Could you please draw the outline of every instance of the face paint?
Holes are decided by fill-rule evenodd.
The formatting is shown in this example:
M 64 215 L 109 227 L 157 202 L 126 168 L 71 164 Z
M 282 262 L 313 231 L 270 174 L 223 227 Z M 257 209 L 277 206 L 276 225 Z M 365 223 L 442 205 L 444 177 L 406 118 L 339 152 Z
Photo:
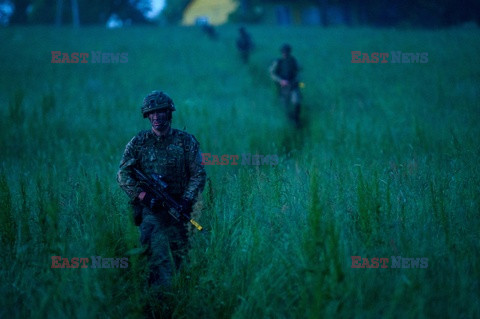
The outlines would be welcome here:
M 167 111 L 155 111 L 151 113 L 148 116 L 153 128 L 157 131 L 164 131 L 170 124 L 170 120 Z

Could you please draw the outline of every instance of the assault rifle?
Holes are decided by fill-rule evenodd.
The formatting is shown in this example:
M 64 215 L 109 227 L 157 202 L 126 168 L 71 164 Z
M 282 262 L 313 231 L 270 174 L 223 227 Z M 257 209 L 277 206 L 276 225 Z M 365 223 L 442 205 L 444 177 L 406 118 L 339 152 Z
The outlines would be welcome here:
M 162 203 L 162 206 L 166 208 L 168 213 L 177 221 L 183 220 L 188 221 L 196 227 L 200 232 L 204 228 L 199 224 L 192 218 L 182 211 L 182 206 L 175 201 L 166 191 L 167 185 L 161 178 L 161 176 L 157 174 L 151 174 L 151 177 L 146 176 L 146 175 L 136 168 L 133 169 L 144 190 L 154 196 L 158 200 Z

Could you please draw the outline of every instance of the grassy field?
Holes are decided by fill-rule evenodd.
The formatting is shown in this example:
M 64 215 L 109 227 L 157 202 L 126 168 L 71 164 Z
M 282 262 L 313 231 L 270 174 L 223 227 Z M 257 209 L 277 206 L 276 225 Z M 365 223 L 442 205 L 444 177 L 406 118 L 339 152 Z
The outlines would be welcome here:
M 207 234 L 194 234 L 188 262 L 176 277 L 168 301 L 176 318 L 469 318 L 480 317 L 480 208 L 479 127 L 480 74 L 478 29 L 453 29 L 437 31 L 250 27 L 256 46 L 249 65 L 242 65 L 234 46 L 237 28 L 233 26 L 219 28 L 220 40 L 212 42 L 196 28 L 58 29 L 45 27 L 0 29 L 3 44 L 0 53 L 0 108 L 1 142 L 0 193 L 1 286 L 0 317 L 5 318 L 96 318 L 141 317 L 147 294 L 144 286 L 145 260 L 134 251 L 140 246 L 125 195 L 116 182 L 116 173 L 125 145 L 139 130 L 148 128 L 148 122 L 141 118 L 140 105 L 144 96 L 154 89 L 166 90 L 177 104 L 173 125 L 196 135 L 203 152 L 215 154 L 278 154 L 280 161 L 276 166 L 207 166 L 209 181 L 197 209 Z M 283 42 L 289 42 L 303 69 L 303 130 L 295 131 L 280 107 L 266 70 Z M 88 52 L 128 52 L 128 64 L 51 64 L 51 51 Z M 429 52 L 428 64 L 351 64 L 351 51 L 370 52 Z M 51 269 L 51 257 L 129 257 L 128 269 Z M 353 269 L 351 256 L 428 258 L 428 269 Z

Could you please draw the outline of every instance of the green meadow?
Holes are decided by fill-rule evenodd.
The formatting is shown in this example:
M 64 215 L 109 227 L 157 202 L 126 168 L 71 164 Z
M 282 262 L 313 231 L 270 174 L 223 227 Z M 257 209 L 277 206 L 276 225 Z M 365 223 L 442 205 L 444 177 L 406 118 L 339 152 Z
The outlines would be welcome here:
M 206 232 L 192 234 L 188 261 L 176 275 L 172 287 L 158 309 L 168 304 L 175 318 L 480 318 L 480 142 L 480 74 L 478 29 L 417 30 L 280 27 L 257 26 L 249 28 L 256 46 L 248 65 L 242 64 L 235 48 L 236 26 L 219 27 L 219 40 L 212 41 L 197 28 L 157 27 L 56 29 L 51 27 L 1 28 L 0 73 L 0 225 L 1 255 L 0 318 L 142 318 L 144 305 L 152 298 L 145 286 L 146 268 L 127 198 L 116 182 L 116 172 L 126 144 L 139 130 L 150 128 L 139 112 L 143 98 L 154 89 L 167 91 L 176 103 L 173 126 L 196 135 L 203 152 L 214 154 L 246 154 L 279 155 L 278 165 L 206 166 L 208 182 L 195 211 Z M 303 94 L 302 129 L 294 130 L 279 102 L 267 71 L 283 42 L 289 42 L 302 67 Z M 128 64 L 51 64 L 51 51 L 74 52 L 128 52 Z M 428 52 L 428 64 L 352 64 L 351 52 L 399 52 Z M 128 257 L 128 269 L 51 269 L 52 257 Z M 388 268 L 352 268 L 352 256 L 389 258 Z M 392 268 L 392 256 L 428 259 L 428 268 Z

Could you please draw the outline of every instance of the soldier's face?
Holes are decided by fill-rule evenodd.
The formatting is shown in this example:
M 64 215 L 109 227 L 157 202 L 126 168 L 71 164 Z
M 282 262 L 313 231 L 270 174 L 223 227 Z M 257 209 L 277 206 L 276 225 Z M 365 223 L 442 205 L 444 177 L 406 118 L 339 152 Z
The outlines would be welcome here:
M 158 131 L 162 131 L 166 129 L 169 125 L 170 123 L 168 119 L 168 116 L 167 111 L 154 111 L 148 115 L 148 117 L 151 123 L 153 129 L 157 130 Z

